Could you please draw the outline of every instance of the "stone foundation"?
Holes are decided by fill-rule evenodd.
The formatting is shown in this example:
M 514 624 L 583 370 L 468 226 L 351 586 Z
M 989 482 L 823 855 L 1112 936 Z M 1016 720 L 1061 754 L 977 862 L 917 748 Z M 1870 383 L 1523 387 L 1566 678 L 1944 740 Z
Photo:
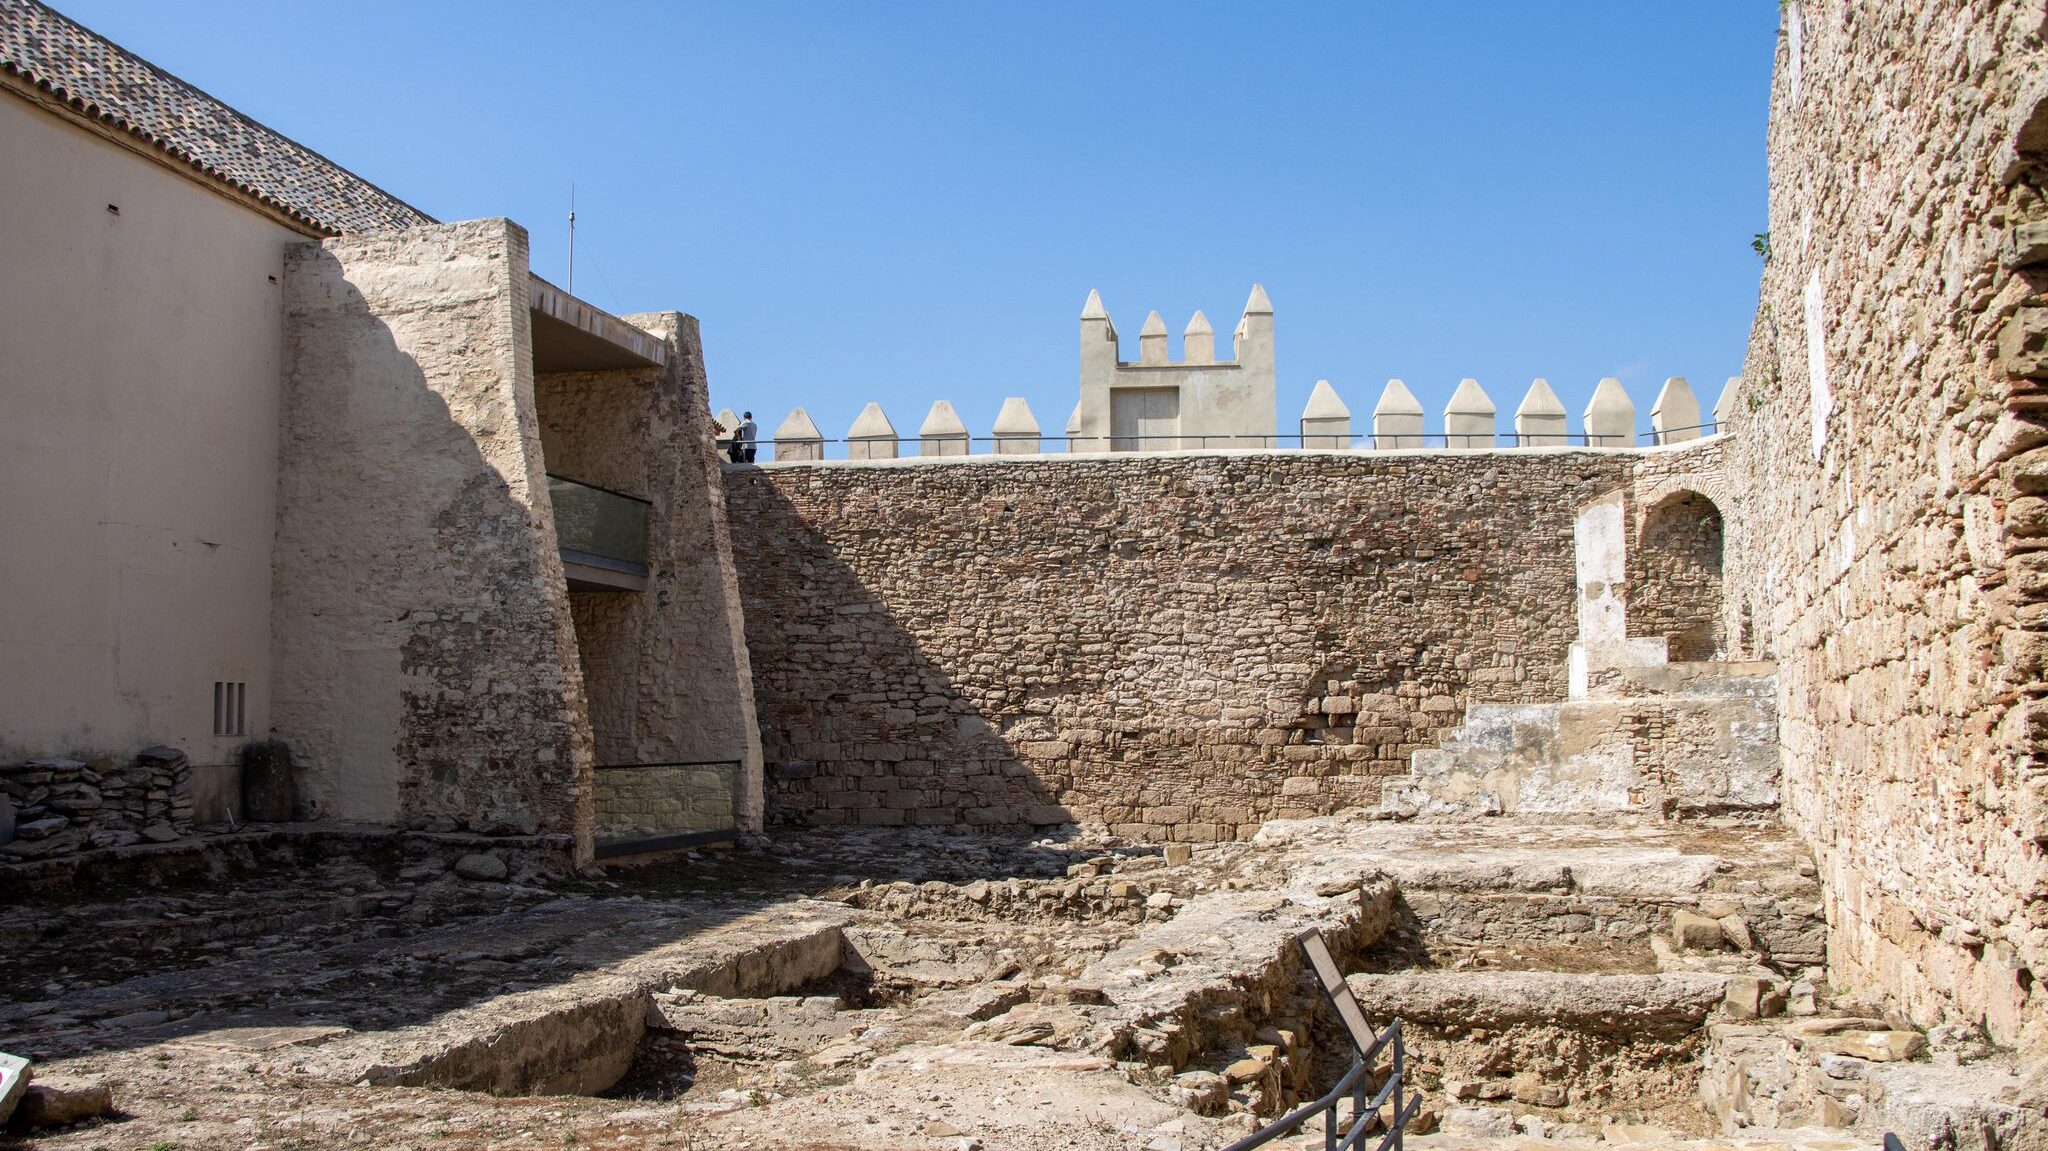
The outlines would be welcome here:
M 59 758 L 36 759 L 0 769 L 0 783 L 13 810 L 13 841 L 0 844 L 0 856 L 13 861 L 46 859 L 90 849 L 127 846 L 145 842 L 167 842 L 188 834 L 193 822 L 191 768 L 185 752 L 169 747 L 146 748 L 127 764 L 118 764 L 109 756 L 89 762 Z

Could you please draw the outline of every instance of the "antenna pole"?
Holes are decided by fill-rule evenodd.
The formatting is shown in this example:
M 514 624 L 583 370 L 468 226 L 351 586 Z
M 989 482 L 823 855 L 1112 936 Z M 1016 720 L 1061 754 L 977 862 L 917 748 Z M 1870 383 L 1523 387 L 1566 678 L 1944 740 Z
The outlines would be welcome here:
M 572 181 L 568 219 L 569 236 L 568 241 L 568 268 L 567 283 L 564 289 L 573 296 L 575 236 L 575 227 L 576 215 L 574 206 L 575 200 L 575 189 Z

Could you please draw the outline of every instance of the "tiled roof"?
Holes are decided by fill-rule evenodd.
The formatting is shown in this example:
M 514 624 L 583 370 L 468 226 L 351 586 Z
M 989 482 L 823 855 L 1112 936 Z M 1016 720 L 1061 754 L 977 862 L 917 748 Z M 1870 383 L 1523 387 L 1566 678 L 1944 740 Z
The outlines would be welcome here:
M 0 0 L 0 71 L 25 79 L 84 113 L 148 143 L 211 178 L 223 181 L 320 230 L 337 233 L 395 230 L 434 222 L 432 218 L 313 152 L 33 0 Z

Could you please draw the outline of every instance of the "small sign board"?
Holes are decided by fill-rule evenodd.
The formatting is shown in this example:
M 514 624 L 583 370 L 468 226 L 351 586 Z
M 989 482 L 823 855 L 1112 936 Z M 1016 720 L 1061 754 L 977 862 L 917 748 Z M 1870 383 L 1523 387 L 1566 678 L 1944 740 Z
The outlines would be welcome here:
M 30 1064 L 28 1060 L 0 1052 L 0 1124 L 4 1124 L 12 1115 L 19 1101 L 25 1092 L 30 1075 Z

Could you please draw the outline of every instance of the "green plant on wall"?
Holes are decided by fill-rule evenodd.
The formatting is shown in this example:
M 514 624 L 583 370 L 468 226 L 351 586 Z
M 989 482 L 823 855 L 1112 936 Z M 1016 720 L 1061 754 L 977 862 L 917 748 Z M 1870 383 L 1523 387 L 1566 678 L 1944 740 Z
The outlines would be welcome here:
M 1752 250 L 1767 263 L 1771 256 L 1771 234 L 1766 231 L 1754 234 L 1751 244 Z

